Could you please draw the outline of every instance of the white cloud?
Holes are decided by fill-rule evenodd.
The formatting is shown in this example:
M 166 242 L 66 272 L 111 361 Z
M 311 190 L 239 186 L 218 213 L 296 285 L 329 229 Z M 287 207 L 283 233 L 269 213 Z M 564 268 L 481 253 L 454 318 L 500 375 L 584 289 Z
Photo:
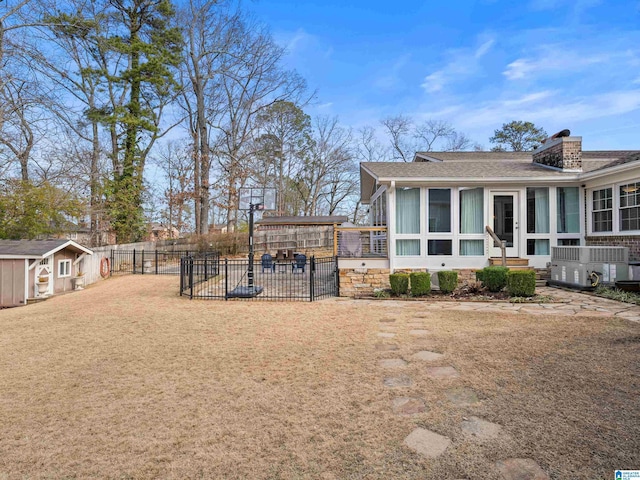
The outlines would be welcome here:
M 491 49 L 495 43 L 495 38 L 486 35 L 479 37 L 480 44 L 475 48 L 457 49 L 447 51 L 448 62 L 440 69 L 434 71 L 425 77 L 421 86 L 427 93 L 435 93 L 440 91 L 450 83 L 477 73 L 480 68 L 480 61 Z
M 316 107 L 319 109 L 327 109 L 333 106 L 333 102 L 327 102 L 325 103 L 320 104 Z
M 569 97 L 562 95 L 561 92 L 544 91 L 523 95 L 519 97 L 488 101 L 478 104 L 459 104 L 455 106 L 449 106 L 445 110 L 426 114 L 429 118 L 446 118 L 462 131 L 483 129 L 489 126 L 495 126 L 513 120 L 526 120 L 545 125 L 553 125 L 562 128 L 570 128 L 572 124 L 589 120 L 612 116 L 617 116 L 640 110 L 640 89 L 613 91 L 591 96 Z
M 640 76 L 638 77 L 634 80 L 633 81 L 632 83 L 635 84 L 640 84 Z
M 548 44 L 537 47 L 533 55 L 519 58 L 508 64 L 502 74 L 509 80 L 531 79 L 554 73 L 568 74 L 585 71 L 598 65 L 608 65 L 612 68 L 622 68 L 634 65 L 638 60 L 640 50 L 618 50 L 616 45 L 602 45 L 586 44 L 581 48 L 577 48 L 563 44 Z
M 425 77 L 425 79 L 421 86 L 424 89 L 429 93 L 434 93 L 442 90 L 446 82 L 445 75 L 445 71 L 437 71 Z

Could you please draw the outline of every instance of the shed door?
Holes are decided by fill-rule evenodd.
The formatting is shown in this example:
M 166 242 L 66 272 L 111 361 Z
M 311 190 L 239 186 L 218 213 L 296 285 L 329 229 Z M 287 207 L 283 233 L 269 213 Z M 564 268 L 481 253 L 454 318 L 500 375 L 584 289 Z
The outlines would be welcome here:
M 53 294 L 54 283 L 53 268 L 53 256 L 43 258 L 35 268 L 35 283 L 39 282 L 37 281 L 41 277 L 48 277 L 48 285 L 46 295 L 50 295 Z M 40 296 L 38 293 L 38 288 L 37 283 L 34 286 L 34 297 Z

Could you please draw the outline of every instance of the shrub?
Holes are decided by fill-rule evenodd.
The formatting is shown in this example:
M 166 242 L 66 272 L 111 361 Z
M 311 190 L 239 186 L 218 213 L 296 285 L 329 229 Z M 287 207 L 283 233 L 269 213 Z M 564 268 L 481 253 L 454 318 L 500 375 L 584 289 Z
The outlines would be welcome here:
M 413 272 L 409 275 L 410 279 L 411 289 L 411 294 L 414 296 L 419 296 L 428 295 L 431 290 L 431 275 L 427 272 Z
M 481 282 L 483 281 L 483 270 L 477 270 L 475 273 L 475 275 L 476 281 Z
M 437 271 L 440 291 L 446 294 L 452 293 L 456 289 L 458 281 L 458 273 L 454 271 Z
M 530 297 L 535 295 L 536 279 L 534 270 L 519 270 L 515 271 L 509 271 L 507 275 L 507 289 L 510 296 L 519 297 Z
M 507 281 L 507 274 L 510 270 L 506 267 L 498 266 L 492 266 L 483 268 L 482 279 L 483 284 L 490 292 L 498 292 L 502 290 L 506 285 Z
M 389 275 L 390 284 L 393 295 L 400 295 L 407 294 L 409 286 L 409 275 L 405 273 L 395 273 Z

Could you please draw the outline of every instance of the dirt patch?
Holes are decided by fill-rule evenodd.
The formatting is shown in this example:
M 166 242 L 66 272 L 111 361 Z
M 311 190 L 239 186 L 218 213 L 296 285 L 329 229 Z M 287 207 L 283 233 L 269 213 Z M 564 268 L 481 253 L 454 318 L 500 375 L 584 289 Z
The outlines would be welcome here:
M 429 379 L 423 362 L 409 360 L 425 346 L 416 344 L 406 324 L 424 311 L 422 302 L 398 304 L 332 301 L 296 303 L 193 301 L 177 297 L 177 278 L 144 276 L 113 279 L 82 291 L 29 306 L 0 312 L 0 478 L 231 478 L 365 478 L 372 479 L 465 478 L 500 479 L 496 462 L 508 458 L 532 458 L 553 478 L 608 478 L 615 469 L 640 465 L 639 342 L 618 340 L 640 336 L 640 325 L 616 319 L 542 316 L 434 311 L 423 319 L 431 349 L 446 355 L 441 366 L 452 365 L 461 377 L 448 381 Z M 411 386 L 401 389 L 401 396 L 422 398 L 428 408 L 415 416 L 397 416 L 391 407 L 400 390 L 384 386 L 385 371 L 378 366 L 379 359 L 400 357 L 410 362 L 402 372 L 412 379 Z M 449 438 L 453 442 L 438 459 L 425 459 L 402 444 L 417 427 Z M 476 444 L 468 439 L 459 425 L 472 415 L 502 426 L 507 436 Z M 379 321 L 393 316 L 398 329 L 395 352 L 380 347 Z M 447 391 L 457 387 L 471 389 L 483 401 L 457 407 L 447 399 Z

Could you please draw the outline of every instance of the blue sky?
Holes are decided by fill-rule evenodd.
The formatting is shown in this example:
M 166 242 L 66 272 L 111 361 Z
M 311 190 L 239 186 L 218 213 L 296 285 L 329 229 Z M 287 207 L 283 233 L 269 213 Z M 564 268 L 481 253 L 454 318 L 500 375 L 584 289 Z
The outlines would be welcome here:
M 244 4 L 256 17 L 269 25 L 276 39 L 288 49 L 287 62 L 307 79 L 310 87 L 318 90 L 317 103 L 307 111 L 312 114 L 338 115 L 343 124 L 356 128 L 366 125 L 379 126 L 380 118 L 400 113 L 412 116 L 417 120 L 434 119 L 445 120 L 488 149 L 493 131 L 510 120 L 529 120 L 546 129 L 549 134 L 568 127 L 574 135 L 582 135 L 584 149 L 640 149 L 640 1 L 554 0 L 497 1 L 334 1 L 262 0 Z

